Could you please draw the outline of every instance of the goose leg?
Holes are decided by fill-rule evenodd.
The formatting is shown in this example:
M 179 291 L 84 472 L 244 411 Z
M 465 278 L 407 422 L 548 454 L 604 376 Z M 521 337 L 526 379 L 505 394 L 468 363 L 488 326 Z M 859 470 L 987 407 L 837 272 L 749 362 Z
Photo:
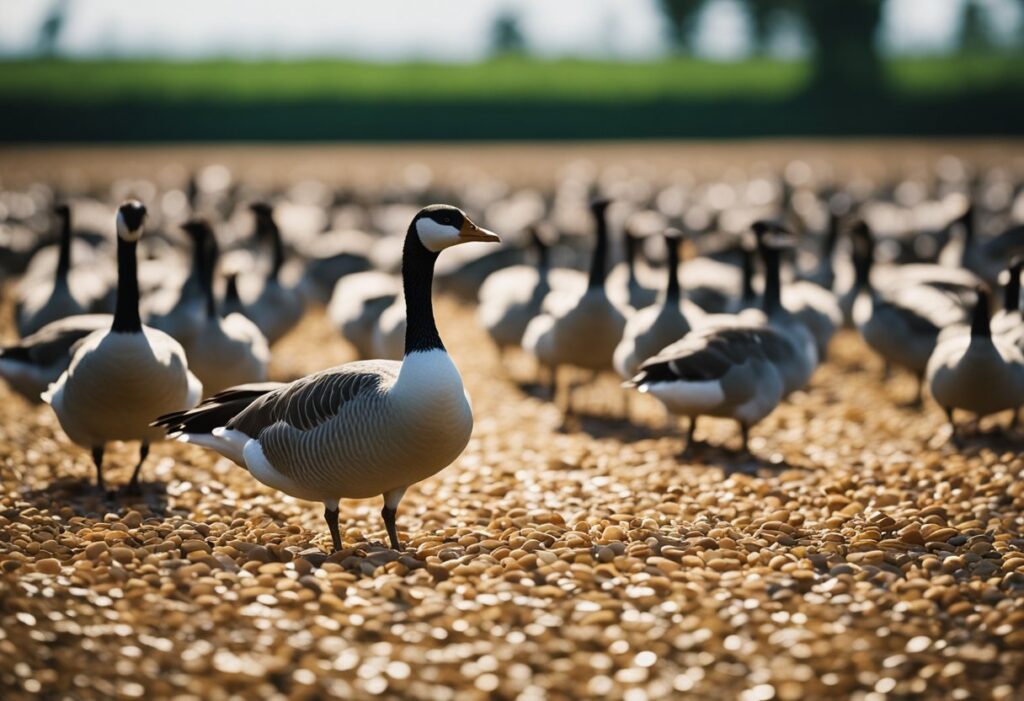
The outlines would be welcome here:
M 741 435 L 742 443 L 741 448 L 743 452 L 749 453 L 749 427 L 746 422 L 740 421 Z
M 923 407 L 924 387 L 925 382 L 923 374 L 916 374 L 917 384 L 917 388 L 915 398 L 910 406 L 917 408 Z
M 94 463 L 96 467 L 97 479 L 97 488 L 101 491 L 105 491 L 105 484 L 102 466 L 104 454 L 104 446 L 99 446 L 92 449 L 92 455 Z
M 950 439 L 955 445 L 959 446 L 959 438 L 957 434 L 956 425 L 954 419 L 954 409 L 950 407 L 943 407 L 949 423 L 951 427 L 951 434 Z
M 124 489 L 124 493 L 136 495 L 141 493 L 139 478 L 142 466 L 148 456 L 150 448 L 150 443 L 143 441 L 140 448 L 139 460 L 133 472 L 131 479 Z
M 384 493 L 384 505 L 381 512 L 390 540 L 392 549 L 397 550 L 401 550 L 401 546 L 398 535 L 396 524 L 396 519 L 397 509 L 406 489 L 404 486 Z
M 691 456 L 695 447 L 695 441 L 694 436 L 698 418 L 696 415 L 689 418 L 689 423 L 687 431 L 686 443 L 680 455 L 683 458 L 687 458 Z
M 333 553 L 341 550 L 342 544 L 339 529 L 339 515 L 338 500 L 324 500 L 325 507 L 324 516 L 326 521 L 332 538 L 333 548 Z
M 558 398 L 558 366 L 556 365 L 546 367 L 548 373 L 547 380 L 548 379 L 550 399 L 552 402 L 556 402 Z

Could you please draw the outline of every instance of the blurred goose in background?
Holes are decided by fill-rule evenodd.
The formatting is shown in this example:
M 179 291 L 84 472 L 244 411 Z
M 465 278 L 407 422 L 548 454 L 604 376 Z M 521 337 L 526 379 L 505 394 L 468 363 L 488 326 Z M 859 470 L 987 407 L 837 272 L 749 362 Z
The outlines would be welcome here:
M 188 236 L 192 246 L 192 257 L 188 275 L 178 288 L 163 288 L 144 299 L 142 304 L 143 314 L 146 325 L 164 332 L 186 346 L 205 324 L 205 315 L 206 303 L 203 277 L 204 257 L 209 246 L 216 245 L 212 240 L 212 230 L 207 226 L 200 226 L 189 223 L 180 227 Z
M 1017 258 L 1011 264 L 1005 273 L 1006 279 L 1004 287 L 1003 308 L 996 313 L 992 319 L 991 325 L 993 333 L 1010 339 L 1024 351 L 1024 300 L 1021 295 L 1021 275 L 1024 268 L 1024 258 Z
M 366 271 L 347 275 L 339 280 L 335 286 L 328 308 L 328 315 L 332 324 L 346 340 L 354 346 L 360 359 L 373 358 L 374 329 L 381 315 L 401 294 L 401 280 L 390 274 L 377 271 Z
M 665 226 L 661 216 L 653 212 L 640 212 L 631 216 L 626 222 L 624 229 L 625 258 L 623 262 L 613 266 L 607 276 L 607 288 L 611 297 L 622 308 L 637 310 L 651 306 L 657 301 L 659 293 L 651 270 L 641 258 L 641 253 L 646 236 L 644 231 L 663 230 Z
M 1015 411 L 1024 404 L 1024 354 L 1008 339 L 992 334 L 989 315 L 989 296 L 987 290 L 979 289 L 972 316 L 970 333 L 944 338 L 935 348 L 927 364 L 927 380 L 933 398 L 945 410 L 956 438 L 955 408 L 975 413 L 979 418 L 1010 409 Z
M 605 285 L 608 248 L 607 211 L 611 201 L 597 198 L 590 207 L 595 223 L 595 242 L 587 288 L 581 295 L 573 295 L 555 290 L 549 294 L 544 303 L 545 312 L 530 321 L 523 335 L 523 347 L 543 365 L 551 368 L 554 390 L 559 383 L 558 372 L 559 366 L 570 366 L 596 371 L 611 369 L 615 349 L 622 336 L 625 325 L 625 316 L 609 298 Z M 572 413 L 571 387 L 566 387 L 563 411 L 567 416 Z
M 280 231 L 274 219 L 272 206 L 264 202 L 256 202 L 249 207 L 256 217 L 257 238 L 261 240 L 269 239 L 271 246 L 271 265 L 263 286 L 258 295 L 246 305 L 246 314 L 259 328 L 271 345 L 277 342 L 301 320 L 305 310 L 303 295 L 296 289 L 284 286 L 280 279 L 281 270 L 284 264 L 284 249 Z
M 705 314 L 699 307 L 683 297 L 679 276 L 680 247 L 682 243 L 682 232 L 671 228 L 664 236 L 667 250 L 667 283 L 660 301 L 630 314 L 624 329 L 623 337 L 616 348 L 613 358 L 614 367 L 621 376 L 627 379 L 632 378 L 643 361 L 654 356 L 665 347 L 684 337 Z
M 968 202 L 963 214 L 950 224 L 951 238 L 941 252 L 939 262 L 946 267 L 967 269 L 987 284 L 994 285 L 1010 260 L 1017 255 L 1024 254 L 1024 225 L 1017 225 L 994 237 L 982 242 L 977 241 L 976 228 L 977 211 L 973 203 Z
M 25 337 L 39 330 L 51 322 L 70 316 L 85 314 L 90 311 L 97 311 L 107 293 L 107 282 L 98 275 L 83 271 L 72 278 L 72 228 L 70 207 L 66 205 L 58 205 L 54 210 L 59 229 L 59 241 L 56 265 L 51 277 L 41 279 L 30 272 L 36 257 L 45 259 L 46 249 L 37 254 L 17 291 L 16 307 L 17 329 L 20 336 Z
M 856 223 L 852 231 L 855 251 L 856 287 L 859 291 L 853 310 L 853 317 L 857 327 L 867 344 L 887 361 L 911 371 L 919 381 L 915 404 L 919 405 L 922 398 L 924 374 L 941 329 L 966 322 L 967 316 L 965 308 L 947 294 L 927 284 L 910 284 L 887 290 L 875 287 L 871 274 L 874 257 L 874 242 L 866 223 L 861 221 Z
M 794 351 L 790 342 L 778 331 L 770 327 L 725 327 L 698 330 L 662 350 L 659 354 L 642 363 L 637 374 L 624 384 L 657 397 L 672 414 L 690 417 L 686 446 L 683 455 L 689 454 L 694 446 L 694 435 L 699 416 L 712 416 L 733 419 L 740 423 L 743 451 L 748 449 L 749 428 L 771 413 L 783 397 L 785 383 L 777 362 L 792 355 Z
M 521 347 L 523 336 L 530 321 L 541 313 L 544 300 L 552 289 L 548 247 L 542 238 L 538 226 L 534 225 L 528 228 L 531 245 L 536 257 L 535 265 L 519 265 L 508 267 L 491 274 L 480 287 L 479 296 L 478 319 L 503 356 L 508 349 Z
M 323 502 L 334 550 L 341 550 L 338 503 L 341 498 L 367 498 L 380 494 L 385 498 L 382 514 L 392 548 L 401 549 L 395 512 L 407 488 L 445 468 L 461 454 L 471 435 L 474 417 L 458 371 L 440 339 L 433 315 L 431 287 L 435 262 L 443 249 L 471 241 L 498 241 L 498 236 L 475 225 L 460 209 L 445 205 L 432 205 L 419 211 L 409 225 L 403 255 L 402 276 L 408 323 L 403 361 L 374 360 L 352 362 L 287 383 L 245 385 L 224 391 L 193 410 L 166 415 L 154 423 L 173 437 L 214 450 L 247 469 L 258 481 L 300 499 Z
M 42 397 L 53 409 L 64 431 L 73 442 L 91 450 L 96 467 L 98 488 L 104 489 L 103 458 L 105 445 L 111 441 L 141 441 L 140 457 L 128 486 L 129 491 L 138 491 L 140 470 L 148 454 L 150 442 L 161 439 L 164 433 L 148 424 L 155 416 L 193 407 L 202 395 L 202 385 L 188 369 L 185 353 L 180 344 L 167 334 L 142 325 L 139 313 L 139 294 L 137 276 L 137 244 L 142 235 L 146 209 L 138 201 L 129 201 L 119 208 L 116 221 L 118 269 L 117 307 L 110 328 L 96 331 L 79 341 L 68 368 Z
M 214 281 L 219 255 L 219 248 L 212 228 L 206 219 L 196 218 L 184 223 L 181 228 L 191 232 L 194 239 L 207 242 L 202 248 L 202 290 L 204 298 L 204 315 L 202 323 L 183 345 L 185 350 L 190 370 L 202 383 L 205 396 L 210 396 L 227 387 L 266 380 L 270 356 L 270 350 L 266 339 L 254 323 L 240 313 L 231 313 L 222 317 L 219 313 L 214 288 Z
M 17 392 L 30 402 L 42 403 L 42 394 L 69 367 L 77 343 L 94 331 L 110 328 L 113 317 L 109 314 L 87 314 L 67 317 L 50 323 L 38 331 L 23 338 L 17 344 L 0 349 L 0 376 Z

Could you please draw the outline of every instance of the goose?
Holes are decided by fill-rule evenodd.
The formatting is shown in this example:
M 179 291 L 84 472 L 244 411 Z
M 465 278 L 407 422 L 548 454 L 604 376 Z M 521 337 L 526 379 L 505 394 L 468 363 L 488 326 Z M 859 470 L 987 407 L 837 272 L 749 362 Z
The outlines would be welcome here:
M 536 266 L 516 265 L 497 271 L 486 278 L 479 291 L 478 319 L 502 355 L 510 348 L 520 348 L 527 324 L 541 313 L 544 300 L 552 288 L 548 247 L 542 238 L 537 226 L 530 226 L 528 230 L 532 247 L 536 254 Z
M 202 395 L 202 384 L 188 369 L 186 355 L 180 344 L 164 332 L 143 326 L 140 318 L 137 273 L 137 244 L 142 235 L 146 209 L 139 201 L 131 200 L 120 206 L 116 219 L 118 271 L 117 306 L 110 327 L 96 331 L 79 341 L 68 368 L 43 395 L 43 400 L 51 406 L 68 438 L 78 445 L 91 449 L 97 472 L 97 487 L 104 490 L 103 459 L 105 445 L 111 441 L 141 440 L 140 457 L 127 488 L 128 492 L 138 492 L 141 467 L 148 455 L 150 443 L 163 437 L 162 431 L 149 425 L 153 417 L 193 407 Z
M 219 314 L 214 288 L 214 279 L 219 253 L 215 235 L 208 221 L 200 217 L 186 222 L 181 226 L 196 239 L 206 242 L 202 249 L 202 284 L 205 301 L 205 312 L 202 324 L 183 345 L 188 360 L 189 368 L 202 383 L 205 396 L 212 396 L 221 390 L 236 385 L 266 381 L 270 357 L 270 350 L 266 339 L 254 323 L 240 313 L 230 313 L 223 317 Z
M 0 349 L 0 376 L 19 394 L 29 401 L 35 403 L 42 402 L 42 394 L 67 369 L 78 342 L 95 331 L 110 327 L 113 317 L 109 314 L 87 314 L 67 317 L 51 322 L 38 331 L 23 338 L 17 344 Z
M 859 221 L 852 230 L 854 240 L 856 277 L 855 287 L 859 290 L 853 309 L 854 322 L 866 343 L 886 361 L 909 370 L 919 380 L 914 405 L 921 403 L 928 360 L 935 348 L 941 328 L 963 323 L 967 317 L 964 308 L 940 290 L 926 284 L 908 285 L 887 290 L 877 288 L 873 283 L 871 272 L 874 256 L 874 243 L 866 223 Z
M 662 349 L 685 336 L 703 315 L 703 310 L 682 297 L 679 276 L 679 249 L 682 240 L 680 231 L 671 229 L 665 233 L 665 242 L 667 249 L 667 283 L 661 301 L 639 310 L 629 316 L 621 340 L 616 348 L 613 358 L 614 367 L 621 376 L 628 379 L 633 377 L 644 360 L 654 356 Z
M 272 250 L 271 266 L 263 287 L 256 299 L 246 305 L 246 314 L 259 328 L 271 345 L 275 343 L 292 329 L 301 319 L 305 310 L 305 303 L 302 295 L 298 290 L 284 286 L 280 280 L 280 275 L 284 262 L 284 249 L 280 231 L 274 219 L 272 206 L 263 202 L 256 202 L 249 207 L 256 217 L 257 233 L 260 238 L 269 238 Z
M 799 276 L 799 280 L 805 280 L 829 291 L 833 289 L 836 281 L 836 274 L 833 259 L 841 230 L 841 217 L 835 206 L 830 204 L 828 208 L 828 223 L 817 264 L 813 269 Z
M 707 315 L 699 324 L 699 328 L 704 329 L 743 327 L 770 327 L 779 332 L 790 348 L 790 352 L 772 357 L 783 380 L 783 397 L 787 397 L 794 392 L 805 387 L 817 366 L 818 360 L 817 347 L 812 333 L 797 316 L 786 309 L 781 300 L 781 254 L 792 247 L 789 237 L 781 234 L 763 234 L 758 243 L 765 271 L 765 280 L 760 309 L 749 308 L 737 314 L 725 314 Z
M 367 271 L 348 274 L 336 283 L 328 307 L 328 316 L 334 326 L 346 340 L 354 346 L 360 359 L 373 358 L 374 329 L 381 315 L 399 296 L 401 288 L 400 280 L 391 274 L 378 271 Z
M 658 214 L 642 212 L 631 217 L 624 228 L 625 260 L 611 269 L 608 274 L 606 287 L 610 290 L 610 294 L 620 307 L 635 310 L 643 309 L 656 303 L 659 294 L 657 288 L 646 284 L 650 279 L 649 269 L 638 260 L 644 237 L 640 232 L 643 222 L 648 219 L 655 227 L 662 219 Z
M 399 360 L 403 357 L 405 352 L 404 341 L 406 334 L 406 309 L 407 305 L 403 294 L 398 294 L 392 303 L 379 315 L 373 330 L 372 344 L 374 355 L 382 359 Z
M 313 374 L 286 384 L 254 384 L 225 390 L 193 410 L 173 413 L 153 422 L 174 438 L 214 450 L 244 467 L 260 482 L 301 500 L 322 501 L 334 551 L 341 550 L 338 504 L 340 499 L 384 496 L 383 518 L 392 548 L 401 549 L 395 515 L 406 488 L 440 471 L 456 459 L 468 443 L 473 425 L 471 406 L 458 371 L 441 340 L 434 321 L 431 290 L 435 261 L 445 248 L 472 241 L 500 241 L 497 235 L 474 224 L 460 209 L 447 205 L 431 205 L 417 212 L 408 228 L 404 245 L 402 279 L 408 320 L 403 361 L 357 361 Z
M 700 415 L 735 419 L 740 424 L 743 450 L 748 450 L 749 428 L 771 413 L 783 397 L 786 384 L 778 363 L 793 354 L 793 347 L 780 331 L 768 326 L 752 327 L 737 326 L 705 329 L 694 331 L 642 363 L 636 375 L 624 384 L 650 394 L 661 401 L 669 412 L 690 418 L 684 457 L 694 448 L 694 435 Z
M 188 235 L 192 245 L 192 258 L 189 273 L 179 288 L 164 288 L 146 298 L 142 303 L 143 317 L 147 326 L 162 331 L 182 344 L 186 346 L 205 324 L 206 296 L 204 291 L 203 270 L 204 252 L 210 244 L 211 231 L 209 227 L 195 226 L 184 226 L 180 228 Z
M 991 322 L 993 333 L 1012 339 L 1024 350 L 1024 305 L 1022 305 L 1021 288 L 1021 274 L 1024 267 L 1024 258 L 1016 258 L 1011 263 L 1006 272 L 1006 284 L 1004 288 L 1003 308 L 994 315 Z
M 989 314 L 989 295 L 985 289 L 979 288 L 972 316 L 970 333 L 942 339 L 927 362 L 926 377 L 932 396 L 946 413 L 956 438 L 955 409 L 965 410 L 982 417 L 1009 409 L 1015 410 L 1024 404 L 1024 354 L 1009 340 L 992 333 Z
M 952 237 L 940 253 L 939 261 L 941 265 L 953 268 L 964 268 L 972 272 L 987 284 L 994 283 L 1010 258 L 1024 252 L 1024 225 L 1017 225 L 982 243 L 977 242 L 976 231 L 976 211 L 973 203 L 968 203 L 964 213 L 951 223 Z
M 615 349 L 622 337 L 626 322 L 623 314 L 609 298 L 605 286 L 608 239 L 606 213 L 610 200 L 598 199 L 591 204 L 591 211 L 595 221 L 595 242 L 587 288 L 579 296 L 554 291 L 544 300 L 544 307 L 547 311 L 531 320 L 524 333 L 522 347 L 542 364 L 552 368 L 553 389 L 557 390 L 559 366 L 569 365 L 596 371 L 611 369 Z M 564 412 L 567 416 L 572 411 L 571 388 L 566 387 Z
M 58 205 L 55 209 L 55 214 L 59 223 L 60 233 L 58 258 L 52 284 L 48 282 L 37 282 L 22 290 L 17 303 L 17 329 L 20 337 L 25 337 L 39 330 L 50 322 L 70 316 L 86 314 L 90 309 L 99 295 L 87 295 L 80 289 L 74 289 L 70 283 L 70 276 L 72 261 L 72 232 L 70 208 L 66 205 Z

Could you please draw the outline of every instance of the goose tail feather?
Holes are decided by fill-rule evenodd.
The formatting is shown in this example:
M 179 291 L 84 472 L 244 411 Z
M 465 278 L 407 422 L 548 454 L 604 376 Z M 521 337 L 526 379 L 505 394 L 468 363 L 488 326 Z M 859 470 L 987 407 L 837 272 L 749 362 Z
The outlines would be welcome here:
M 194 408 L 182 411 L 175 412 L 158 417 L 151 425 L 165 429 L 169 436 L 177 437 L 187 433 L 190 437 L 188 441 L 198 443 L 197 436 L 213 433 L 217 429 L 226 426 L 230 420 L 260 397 L 282 386 L 282 383 L 267 382 L 242 385 L 225 390 L 207 399 Z

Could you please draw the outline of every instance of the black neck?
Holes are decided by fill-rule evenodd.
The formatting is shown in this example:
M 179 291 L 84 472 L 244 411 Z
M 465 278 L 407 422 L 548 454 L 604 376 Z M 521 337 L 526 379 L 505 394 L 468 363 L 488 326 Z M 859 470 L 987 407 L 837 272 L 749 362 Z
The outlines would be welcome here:
M 240 298 L 237 285 L 237 276 L 233 274 L 228 276 L 226 281 L 225 300 L 227 303 L 234 304 L 240 302 Z
M 858 291 L 872 289 L 870 276 L 870 272 L 874 261 L 874 245 L 870 238 L 864 237 L 859 240 L 854 240 L 854 252 L 855 288 Z
M 204 272 L 203 265 L 203 259 L 204 255 L 203 251 L 205 244 L 205 236 L 198 233 L 192 235 L 193 251 L 191 271 L 190 278 L 202 281 Z
M 214 279 L 216 266 L 219 255 L 215 242 L 207 239 L 198 246 L 200 252 L 202 276 L 201 281 L 206 304 L 206 314 L 208 319 L 213 319 L 217 317 L 218 313 L 216 299 L 214 292 Z
M 666 237 L 667 253 L 667 267 L 666 304 L 671 305 L 678 303 L 681 296 L 681 288 L 679 276 L 679 268 L 680 256 L 679 251 L 680 241 L 674 238 Z
M 532 244 L 537 256 L 537 266 L 542 275 L 547 272 L 549 265 L 549 252 L 548 247 L 541 239 L 538 233 L 535 230 L 532 234 Z
M 605 283 L 608 237 L 605 210 L 599 210 L 594 212 L 596 222 L 595 237 L 595 245 L 592 256 L 588 288 L 603 288 Z
M 977 301 L 973 311 L 971 333 L 972 337 L 991 337 L 988 296 L 984 291 L 979 291 Z
M 137 276 L 137 242 L 126 241 L 119 236 L 117 241 L 118 277 L 116 308 L 111 331 L 122 333 L 136 333 L 141 331 L 142 326 L 139 314 L 139 292 Z
M 70 214 L 66 213 L 59 214 L 61 221 L 61 227 L 59 245 L 59 254 L 56 272 L 56 283 L 59 285 L 66 284 L 71 265 L 71 252 L 72 238 Z
M 427 250 L 422 244 L 414 228 L 410 227 L 404 244 L 402 264 L 402 275 L 406 309 L 406 321 L 405 354 L 439 349 L 445 350 L 437 330 L 432 307 L 432 283 L 435 263 L 438 254 Z
M 770 313 L 781 309 L 780 254 L 778 250 L 767 245 L 762 252 L 765 269 L 765 282 L 763 302 L 763 312 Z
M 840 228 L 840 217 L 836 214 L 830 211 L 828 226 L 823 248 L 822 255 L 830 259 L 835 249 L 839 234 Z
M 1023 264 L 1012 265 L 1008 271 L 1009 275 L 1008 282 L 1004 289 L 1004 309 L 1008 312 L 1016 310 L 1020 307 L 1020 296 L 1021 290 L 1020 277 Z
M 971 205 L 961 218 L 961 223 L 963 227 L 963 232 L 965 248 L 973 242 L 974 236 L 974 210 Z
M 260 226 L 265 235 L 270 237 L 272 250 L 272 260 L 269 278 L 273 280 L 277 280 L 284 261 L 284 255 L 283 244 L 280 232 L 272 217 L 267 217 L 261 221 Z
M 754 268 L 754 253 L 746 247 L 742 248 L 742 286 L 741 301 L 745 304 L 750 304 L 754 301 L 756 294 L 753 286 Z
M 627 231 L 625 238 L 626 260 L 629 282 L 632 286 L 636 281 L 635 262 L 638 248 L 638 241 L 632 234 Z

